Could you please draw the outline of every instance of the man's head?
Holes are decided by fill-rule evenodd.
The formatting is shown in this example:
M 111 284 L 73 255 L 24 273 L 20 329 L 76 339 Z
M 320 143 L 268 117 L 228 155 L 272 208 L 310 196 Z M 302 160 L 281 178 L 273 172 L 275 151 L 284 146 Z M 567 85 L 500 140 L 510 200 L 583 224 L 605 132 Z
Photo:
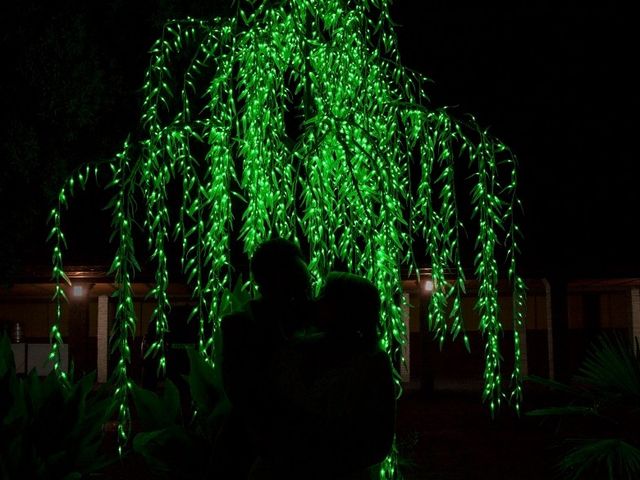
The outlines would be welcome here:
M 269 299 L 281 301 L 289 301 L 295 299 L 303 300 L 308 298 L 310 293 L 310 281 L 305 260 L 299 247 L 293 242 L 280 238 L 275 238 L 262 243 L 256 251 L 251 260 L 251 272 L 262 296 Z

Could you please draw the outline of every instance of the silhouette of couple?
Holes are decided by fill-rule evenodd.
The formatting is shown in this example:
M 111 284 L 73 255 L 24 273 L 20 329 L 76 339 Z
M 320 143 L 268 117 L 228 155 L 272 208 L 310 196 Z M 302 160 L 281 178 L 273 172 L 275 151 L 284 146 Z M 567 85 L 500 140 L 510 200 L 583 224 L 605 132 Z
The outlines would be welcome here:
M 220 357 L 223 385 L 232 407 L 222 439 L 224 453 L 217 453 L 227 472 L 224 478 L 273 479 L 376 479 L 377 466 L 391 451 L 395 418 L 395 393 L 389 356 L 379 347 L 378 326 L 380 298 L 375 286 L 363 278 L 345 273 L 330 273 L 320 298 L 311 299 L 309 276 L 304 258 L 296 244 L 282 239 L 274 239 L 260 245 L 251 261 L 251 271 L 260 293 L 260 298 L 249 303 L 245 311 L 235 313 L 223 319 Z

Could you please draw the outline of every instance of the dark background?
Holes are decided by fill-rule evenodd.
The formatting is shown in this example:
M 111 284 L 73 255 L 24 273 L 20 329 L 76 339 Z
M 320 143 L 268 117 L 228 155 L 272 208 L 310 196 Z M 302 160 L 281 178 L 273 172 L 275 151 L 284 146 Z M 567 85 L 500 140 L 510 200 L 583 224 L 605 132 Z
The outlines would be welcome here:
M 611 276 L 637 276 L 640 269 L 635 211 L 638 203 L 636 134 L 639 99 L 637 67 L 638 34 L 631 11 L 608 3 L 598 6 L 556 2 L 513 2 L 508 7 L 494 5 L 470 6 L 454 1 L 397 1 L 392 8 L 404 63 L 435 81 L 428 89 L 434 106 L 450 105 L 457 116 L 469 113 L 512 148 L 520 161 L 520 195 L 524 205 L 522 272 L 525 276 L 604 277 Z M 164 19 L 184 16 L 205 17 L 235 12 L 228 0 L 193 0 L 178 2 L 159 0 L 86 2 L 86 0 L 4 2 L 0 7 L 2 67 L 0 85 L 0 282 L 9 283 L 28 265 L 49 263 L 46 219 L 59 186 L 70 169 L 86 161 L 106 160 L 119 150 L 128 133 L 137 130 L 141 99 L 140 89 L 151 43 L 159 36 Z M 64 260 L 69 264 L 107 262 L 113 250 L 107 243 L 109 216 L 100 210 L 109 195 L 90 192 L 73 206 L 65 218 L 71 247 Z

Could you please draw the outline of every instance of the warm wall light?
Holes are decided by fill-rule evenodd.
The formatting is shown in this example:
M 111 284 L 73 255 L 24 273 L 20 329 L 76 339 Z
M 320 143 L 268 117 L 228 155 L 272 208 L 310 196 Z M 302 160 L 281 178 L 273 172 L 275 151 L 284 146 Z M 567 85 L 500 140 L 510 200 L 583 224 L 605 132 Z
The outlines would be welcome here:
M 424 284 L 424 289 L 426 293 L 432 293 L 434 288 L 434 284 L 432 280 L 426 280 Z
M 81 298 L 85 296 L 86 292 L 86 287 L 82 285 L 74 285 L 72 288 L 72 294 L 74 298 Z

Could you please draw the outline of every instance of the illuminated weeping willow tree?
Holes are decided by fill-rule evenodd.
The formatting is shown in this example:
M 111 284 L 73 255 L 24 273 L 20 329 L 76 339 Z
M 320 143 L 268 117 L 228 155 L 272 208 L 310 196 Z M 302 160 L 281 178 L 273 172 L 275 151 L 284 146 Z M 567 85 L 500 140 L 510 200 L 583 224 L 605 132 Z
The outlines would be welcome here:
M 461 160 L 473 170 L 473 186 L 469 194 L 478 233 L 475 245 L 475 275 L 480 283 L 476 305 L 486 346 L 485 386 L 483 394 L 493 413 L 506 399 L 517 407 L 521 398 L 519 340 L 524 304 L 524 284 L 516 271 L 518 229 L 513 220 L 517 205 L 515 161 L 509 150 L 470 120 L 460 123 L 445 110 L 430 107 L 423 86 L 425 79 L 401 65 L 387 0 L 292 0 L 247 3 L 235 18 L 204 21 L 189 19 L 168 22 L 153 48 L 144 83 L 143 135 L 127 142 L 114 161 L 102 166 L 84 166 L 71 175 L 60 192 L 57 209 L 52 210 L 57 312 L 59 320 L 64 296 L 63 283 L 61 213 L 76 182 L 84 186 L 89 177 L 106 169 L 111 178 L 112 240 L 118 246 L 111 270 L 115 278 L 117 306 L 111 341 L 120 358 L 111 375 L 120 419 L 119 435 L 123 443 L 128 436 L 129 343 L 136 330 L 131 283 L 139 267 L 133 240 L 136 230 L 147 237 L 156 280 L 150 295 L 157 301 L 151 322 L 157 337 L 147 353 L 157 357 L 161 371 L 165 368 L 164 341 L 169 312 L 167 246 L 171 232 L 182 246 L 182 266 L 194 299 L 192 318 L 199 322 L 199 349 L 206 358 L 215 359 L 213 333 L 231 304 L 231 287 L 235 281 L 231 255 L 235 235 L 249 257 L 261 242 L 273 236 L 287 237 L 306 246 L 314 288 L 319 289 L 327 273 L 338 264 L 375 282 L 382 295 L 381 323 L 385 348 L 396 357 L 406 339 L 401 314 L 401 268 L 419 269 L 413 253 L 418 241 L 426 251 L 435 287 L 429 309 L 429 326 L 441 343 L 447 335 L 460 336 L 468 347 L 461 314 L 465 281 L 460 252 L 460 234 L 463 224 L 457 205 L 460 190 L 454 170 Z M 498 317 L 498 277 L 502 274 L 512 282 L 515 361 L 511 376 L 501 373 L 500 341 L 502 330 Z M 60 322 L 52 326 L 52 360 L 61 379 L 67 379 L 59 364 Z M 391 457 L 382 469 L 383 478 L 394 477 L 394 463 Z M 178 213 L 171 215 L 169 192 L 177 191 Z M 234 218 L 235 205 L 241 205 L 241 219 Z

